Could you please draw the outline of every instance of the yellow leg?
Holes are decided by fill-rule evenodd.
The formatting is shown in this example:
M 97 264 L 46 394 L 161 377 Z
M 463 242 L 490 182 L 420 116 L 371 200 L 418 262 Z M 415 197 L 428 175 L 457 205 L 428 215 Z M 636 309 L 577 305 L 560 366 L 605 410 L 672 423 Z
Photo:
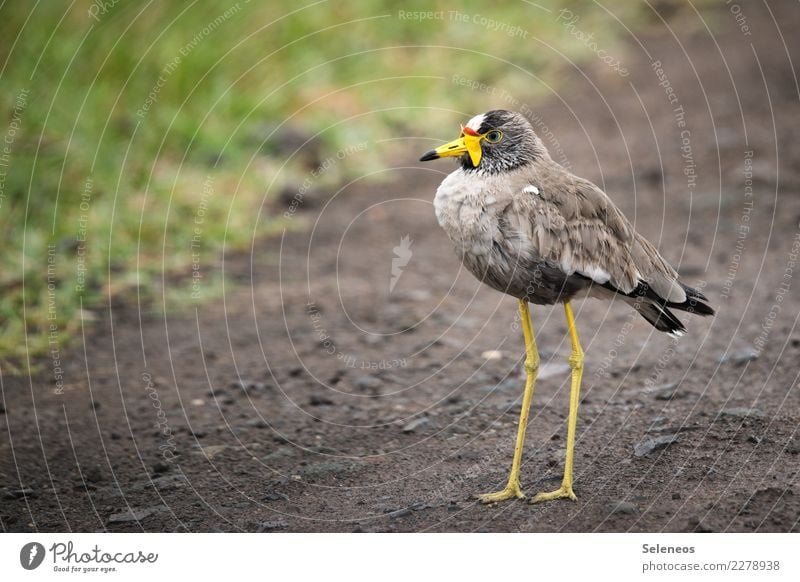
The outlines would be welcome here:
M 564 307 L 572 345 L 572 351 L 569 362 L 572 369 L 570 403 L 569 409 L 567 443 L 565 469 L 561 487 L 555 491 L 537 494 L 531 502 L 536 503 L 549 500 L 562 498 L 577 499 L 572 487 L 574 451 L 578 407 L 580 398 L 580 388 L 584 362 L 584 355 L 581 348 L 570 302 L 566 302 Z
M 519 498 L 525 497 L 520 485 L 519 478 L 520 468 L 530 406 L 532 401 L 536 377 L 539 365 L 539 357 L 536 345 L 530 316 L 528 303 L 523 300 L 519 300 L 519 308 L 526 348 L 526 358 L 525 362 L 526 376 L 526 383 L 524 392 L 515 448 L 509 479 L 505 489 L 494 493 L 476 495 L 484 503 L 489 503 L 506 500 L 514 497 Z

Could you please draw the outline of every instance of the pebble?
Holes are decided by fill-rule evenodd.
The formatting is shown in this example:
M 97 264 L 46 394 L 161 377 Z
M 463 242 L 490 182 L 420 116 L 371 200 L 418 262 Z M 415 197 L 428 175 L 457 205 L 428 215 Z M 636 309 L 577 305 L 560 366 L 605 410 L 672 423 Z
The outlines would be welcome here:
M 481 357 L 486 360 L 492 361 L 495 360 L 501 360 L 503 357 L 503 352 L 499 350 L 488 350 L 481 353 Z
M 713 529 L 705 524 L 697 518 L 690 518 L 688 521 L 689 528 L 693 531 L 697 533 L 710 533 L 714 531 Z
M 333 405 L 334 401 L 327 397 L 315 394 L 312 394 L 309 400 L 310 406 L 326 406 Z
M 367 345 L 373 346 L 382 343 L 384 340 L 383 336 L 378 335 L 370 333 L 360 336 L 360 341 Z
M 622 514 L 631 515 L 639 513 L 638 507 L 632 503 L 624 501 L 615 501 L 610 503 L 606 507 L 610 514 Z
M 19 488 L 17 489 L 11 489 L 6 491 L 4 495 L 4 499 L 19 499 L 25 497 L 30 497 L 35 496 L 35 491 L 31 488 Z
M 417 429 L 428 424 L 429 420 L 427 416 L 422 416 L 412 420 L 405 425 L 402 430 L 405 433 L 409 433 L 413 432 Z
M 718 417 L 730 417 L 742 419 L 760 419 L 765 417 L 765 413 L 759 409 L 742 407 L 734 407 L 732 408 L 724 409 L 719 413 Z
M 136 510 L 128 510 L 124 512 L 110 515 L 107 521 L 108 524 L 121 524 L 125 523 L 138 522 L 150 516 L 163 510 L 163 506 L 153 506 L 155 507 L 144 508 Z
M 409 507 L 389 512 L 389 517 L 392 519 L 401 518 L 409 515 L 413 512 Z
M 678 389 L 678 383 L 672 383 L 670 384 L 666 384 L 656 387 L 651 390 L 656 400 L 663 401 L 675 400 L 685 398 L 690 394 L 688 391 Z
M 289 501 L 289 497 L 285 494 L 276 492 L 273 492 L 266 495 L 261 499 L 264 501 Z
M 104 476 L 102 472 L 99 467 L 95 466 L 91 466 L 86 468 L 83 472 L 85 477 L 87 481 L 94 483 L 98 483 L 104 481 Z
M 231 387 L 242 391 L 246 393 L 257 392 L 263 392 L 272 386 L 270 384 L 263 382 L 249 381 L 241 380 L 237 380 L 231 383 Z
M 674 434 L 667 434 L 659 436 L 645 439 L 635 445 L 634 446 L 634 454 L 638 457 L 643 457 L 657 450 L 665 448 L 678 441 L 678 436 Z
M 648 433 L 667 433 L 674 434 L 682 432 L 693 431 L 703 429 L 704 427 L 696 424 L 690 425 L 683 424 L 681 425 L 674 425 L 652 426 L 645 430 Z
M 759 353 L 754 347 L 747 347 L 724 353 L 719 359 L 719 363 L 732 363 L 735 365 L 742 365 L 748 362 L 755 360 L 759 357 Z
M 363 376 L 355 379 L 355 385 L 358 390 L 363 391 L 367 391 L 379 388 L 381 384 L 380 380 L 378 378 L 371 376 Z
M 279 520 L 274 521 L 268 521 L 260 522 L 256 523 L 255 529 L 256 533 L 262 533 L 279 530 L 287 529 L 288 525 L 285 521 Z
M 161 491 L 166 491 L 175 490 L 184 487 L 188 481 L 184 475 L 178 474 L 174 474 L 172 475 L 165 475 L 152 479 L 151 484 Z M 148 484 L 144 485 L 143 489 L 146 489 Z
M 206 456 L 208 459 L 212 459 L 218 455 L 222 453 L 228 449 L 228 445 L 209 445 L 207 446 L 202 446 L 201 449 L 202 454 Z

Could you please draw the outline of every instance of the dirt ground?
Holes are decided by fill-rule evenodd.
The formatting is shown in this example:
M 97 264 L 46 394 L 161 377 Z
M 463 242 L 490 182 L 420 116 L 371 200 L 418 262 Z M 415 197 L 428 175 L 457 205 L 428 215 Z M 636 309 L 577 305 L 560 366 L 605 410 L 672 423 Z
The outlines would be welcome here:
M 523 348 L 514 300 L 482 286 L 462 269 L 434 218 L 432 200 L 437 185 L 453 165 L 447 161 L 417 164 L 418 156 L 443 136 L 409 140 L 408 154 L 386 170 L 383 184 L 357 180 L 322 201 L 305 200 L 292 219 L 310 225 L 255 244 L 252 253 L 227 257 L 222 269 L 242 285 L 195 311 L 163 316 L 131 304 L 98 312 L 100 322 L 60 354 L 65 386 L 60 394 L 49 358 L 34 378 L 2 375 L 3 411 L 0 415 L 0 523 L 4 531 L 717 531 L 800 531 L 800 393 L 798 379 L 800 294 L 792 261 L 800 247 L 800 93 L 793 60 L 800 58 L 800 11 L 794 1 L 742 6 L 743 22 L 725 5 L 700 17 L 688 10 L 619 46 L 630 74 L 624 77 L 598 60 L 570 70 L 559 93 L 529 106 L 552 156 L 601 186 L 692 285 L 701 285 L 719 314 L 711 320 L 682 315 L 690 333 L 678 341 L 663 336 L 622 303 L 580 302 L 575 305 L 586 358 L 576 454 L 576 502 L 477 504 L 471 495 L 503 486 L 510 463 L 521 397 Z M 559 485 L 563 465 L 569 386 L 567 329 L 560 308 L 534 308 L 533 318 L 544 363 L 534 398 L 521 481 L 528 495 Z M 486 108 L 516 107 L 486 95 Z M 393 258 L 400 275 L 390 291 Z M 284 212 L 279 204 L 264 212 Z

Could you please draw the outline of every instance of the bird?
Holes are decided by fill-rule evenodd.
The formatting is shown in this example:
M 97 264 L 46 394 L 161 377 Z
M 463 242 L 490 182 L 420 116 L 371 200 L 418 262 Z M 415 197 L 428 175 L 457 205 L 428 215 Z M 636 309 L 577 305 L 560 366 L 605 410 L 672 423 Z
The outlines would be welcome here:
M 525 345 L 525 385 L 511 468 L 506 486 L 499 491 L 476 495 L 481 502 L 488 503 L 526 497 L 520 484 L 520 468 L 525 435 L 540 361 L 529 306 L 563 304 L 571 345 L 570 364 L 571 378 L 565 465 L 560 488 L 536 494 L 530 501 L 534 503 L 558 499 L 577 499 L 573 487 L 574 449 L 584 358 L 571 303 L 576 298 L 622 299 L 658 330 L 677 337 L 687 332 L 672 310 L 707 316 L 715 314 L 702 292 L 683 283 L 674 268 L 664 259 L 654 245 L 640 235 L 604 191 L 590 181 L 577 176 L 553 160 L 528 119 L 520 113 L 504 110 L 492 110 L 473 117 L 462 127 L 458 138 L 422 155 L 420 162 L 455 156 L 459 166 L 442 181 L 435 194 L 434 207 L 437 220 L 450 239 L 463 265 L 479 280 L 495 290 L 517 298 Z

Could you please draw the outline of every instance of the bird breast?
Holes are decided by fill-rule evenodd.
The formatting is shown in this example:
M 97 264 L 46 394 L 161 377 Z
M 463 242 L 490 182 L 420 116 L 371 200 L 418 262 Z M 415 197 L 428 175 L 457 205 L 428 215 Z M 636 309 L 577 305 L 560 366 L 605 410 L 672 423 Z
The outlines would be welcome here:
M 438 189 L 434 201 L 435 211 L 438 222 L 448 235 L 462 259 L 466 256 L 479 257 L 490 254 L 497 232 L 497 217 L 504 201 L 497 194 L 497 186 L 490 185 L 479 172 L 465 173 L 461 168 L 446 177 Z

